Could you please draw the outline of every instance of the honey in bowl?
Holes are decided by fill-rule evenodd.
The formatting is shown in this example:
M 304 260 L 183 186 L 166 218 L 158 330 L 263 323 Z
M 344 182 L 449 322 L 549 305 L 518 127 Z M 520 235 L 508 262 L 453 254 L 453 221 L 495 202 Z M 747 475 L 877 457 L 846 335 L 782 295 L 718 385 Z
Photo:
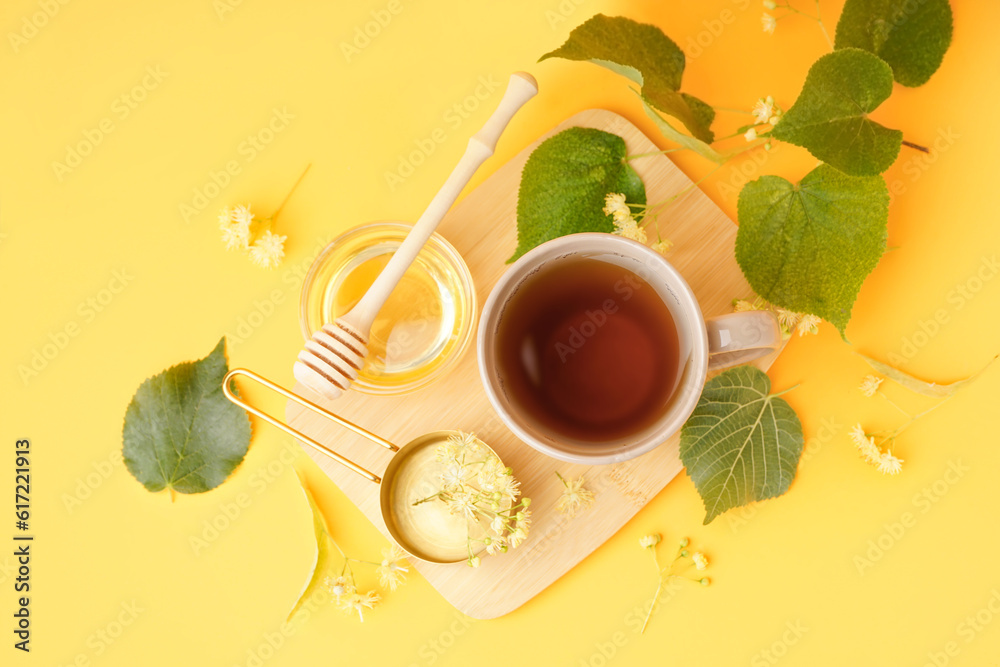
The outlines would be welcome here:
M 475 294 L 468 270 L 458 252 L 436 233 L 420 252 L 382 308 L 372 326 L 365 363 L 354 386 L 358 391 L 371 394 L 400 394 L 422 387 L 441 375 L 453 365 L 465 350 L 471 337 L 472 321 L 476 311 Z M 372 223 L 354 228 L 336 239 L 317 257 L 304 283 L 301 304 L 302 333 L 307 339 L 317 329 L 349 311 L 368 289 L 410 230 L 408 224 Z
M 581 441 L 608 442 L 642 432 L 663 414 L 678 383 L 680 350 L 677 329 L 669 309 L 655 289 L 640 276 L 620 266 L 592 257 L 576 255 L 549 261 L 526 279 L 505 305 L 498 324 L 496 343 L 497 370 L 506 392 L 519 410 L 553 433 Z

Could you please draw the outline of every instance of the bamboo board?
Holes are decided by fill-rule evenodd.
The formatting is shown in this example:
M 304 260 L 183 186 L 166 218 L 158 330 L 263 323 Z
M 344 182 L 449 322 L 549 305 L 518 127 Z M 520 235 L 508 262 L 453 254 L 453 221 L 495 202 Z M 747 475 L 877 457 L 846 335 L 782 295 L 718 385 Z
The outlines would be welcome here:
M 399 397 L 374 397 L 352 392 L 334 402 L 316 399 L 318 403 L 401 446 L 422 433 L 450 428 L 473 432 L 493 447 L 521 482 L 524 495 L 532 499 L 533 523 L 527 541 L 505 554 L 483 557 L 481 567 L 475 570 L 462 563 L 445 565 L 414 562 L 414 566 L 455 608 L 476 619 L 496 618 L 513 611 L 546 588 L 612 536 L 682 470 L 676 435 L 652 452 L 627 462 L 608 466 L 573 465 L 550 459 L 518 441 L 497 417 L 488 402 L 479 377 L 473 341 L 463 358 L 446 377 L 412 394 Z M 593 127 L 623 136 L 630 155 L 657 151 L 652 142 L 622 116 L 604 110 L 588 110 L 571 117 L 505 164 L 449 212 L 437 230 L 461 252 L 474 278 L 480 309 L 516 247 L 516 206 L 521 170 L 532 150 L 544 139 L 570 126 Z M 731 299 L 752 294 L 734 259 L 736 225 L 700 190 L 694 187 L 657 220 L 662 234 L 676 244 L 667 258 L 688 280 L 706 316 L 731 312 Z M 290 424 L 378 474 L 388 465 L 389 453 L 290 402 L 285 413 Z M 318 465 L 388 538 L 380 513 L 378 487 L 323 455 L 306 447 Z M 632 164 L 644 181 L 649 202 L 659 202 L 691 186 L 691 180 L 663 155 L 636 160 Z M 584 476 L 597 497 L 592 508 L 570 520 L 553 509 L 562 487 L 555 474 L 556 469 L 565 477 Z M 756 362 L 764 370 L 773 362 L 777 352 Z M 311 396 L 302 386 L 296 386 L 296 392 Z

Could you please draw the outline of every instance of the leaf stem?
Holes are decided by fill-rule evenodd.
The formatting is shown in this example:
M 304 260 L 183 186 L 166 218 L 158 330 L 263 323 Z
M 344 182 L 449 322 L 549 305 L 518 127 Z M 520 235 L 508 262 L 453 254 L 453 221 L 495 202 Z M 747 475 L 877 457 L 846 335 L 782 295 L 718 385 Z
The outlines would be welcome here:
M 770 141 L 770 137 L 766 134 L 760 136 L 755 140 L 747 144 L 747 146 L 739 149 L 735 149 L 728 153 L 724 153 L 723 156 L 725 160 L 722 164 L 728 163 L 731 160 L 758 147 L 763 145 Z
M 790 1 L 785 3 L 784 5 L 778 5 L 780 7 L 815 21 L 818 25 L 831 50 L 834 50 L 834 45 L 822 19 L 819 4 L 819 0 L 815 0 L 816 12 L 815 16 L 807 13 L 796 8 L 791 5 Z
M 751 111 L 740 109 L 725 107 L 719 107 L 713 106 L 712 108 L 717 111 L 721 111 L 740 114 L 745 115 L 754 115 Z
M 646 628 L 651 617 L 653 609 L 655 608 L 657 600 L 662 589 L 663 579 L 662 577 L 658 577 L 658 584 L 653 596 L 649 611 L 648 611 L 641 629 L 640 634 L 643 635 Z
M 309 163 L 301 174 L 279 206 L 270 217 L 272 223 L 277 219 L 282 210 L 305 176 L 311 167 L 311 163 Z
M 893 440 L 897 437 L 907 428 L 920 418 L 932 412 L 946 403 L 953 398 L 957 394 L 951 394 L 934 405 L 927 409 L 913 416 L 905 423 L 890 434 L 884 441 L 889 441 Z
M 904 139 L 901 144 L 921 152 L 929 154 L 931 149 L 922 145 L 911 142 Z
M 652 614 L 652 612 L 656 605 L 660 593 L 662 589 L 663 577 L 656 553 L 656 545 L 653 545 L 650 549 L 657 572 L 658 582 L 656 590 L 652 599 L 652 602 L 645 618 L 640 634 L 643 634 Z
M 881 391 L 876 392 L 891 405 L 908 418 L 912 418 L 912 415 L 892 400 L 885 394 Z
M 816 20 L 832 52 L 834 48 L 834 44 L 830 37 L 830 36 L 821 17 L 821 13 L 820 9 L 819 0 L 815 0 L 816 12 Z
M 719 164 L 704 176 L 670 197 L 660 202 L 647 206 L 646 211 L 643 217 L 641 226 L 645 226 L 650 220 L 654 220 L 671 204 L 691 191 L 721 168 L 723 165 Z M 655 213 L 651 212 L 655 209 L 659 209 Z
M 801 385 L 797 384 L 790 387 L 786 389 L 776 393 L 770 394 L 769 398 L 774 398 L 779 397 L 799 387 Z
M 686 147 L 676 147 L 667 149 L 632 155 L 622 158 L 622 162 L 625 163 L 635 159 L 670 153 L 679 151 L 686 150 Z
M 432 495 L 416 501 L 412 505 L 414 506 L 436 499 L 440 498 L 444 491 L 440 491 L 437 493 Z

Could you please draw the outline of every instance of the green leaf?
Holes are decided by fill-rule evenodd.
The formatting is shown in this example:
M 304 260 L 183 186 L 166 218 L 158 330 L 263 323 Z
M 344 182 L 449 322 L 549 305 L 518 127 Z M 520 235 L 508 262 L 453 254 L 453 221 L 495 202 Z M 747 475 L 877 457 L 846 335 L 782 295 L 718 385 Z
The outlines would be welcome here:
M 952 12 L 948 0 L 847 0 L 836 28 L 835 48 L 840 49 L 851 47 L 861 48 L 882 58 L 892 68 L 894 79 L 902 85 L 914 87 L 926 83 L 939 67 L 951 42 L 953 25 Z
M 334 566 L 336 562 L 331 551 L 330 530 L 327 522 L 324 516 L 301 473 L 297 471 L 302 490 L 312 511 L 314 529 L 317 545 L 317 556 L 310 576 L 299 598 L 286 618 L 289 622 L 315 592 L 324 585 L 325 579 L 336 575 Z
M 848 174 L 858 176 L 880 174 L 890 167 L 898 155 L 902 140 L 902 132 L 887 128 L 869 119 L 868 114 L 888 98 L 892 90 L 892 69 L 878 57 L 860 49 L 848 48 L 822 56 L 811 67 L 799 97 L 770 133 L 774 138 L 804 147 L 815 157 Z
M 767 175 L 747 184 L 740 193 L 738 203 L 739 224 L 736 243 L 736 259 L 753 290 L 767 301 L 792 311 L 814 314 L 834 324 L 843 336 L 855 300 L 865 278 L 874 269 L 886 248 L 889 195 L 884 181 L 880 176 L 862 177 L 848 176 L 827 165 L 820 165 L 795 185 L 780 176 Z
M 648 100 L 642 98 L 643 108 L 649 118 L 653 121 L 664 136 L 686 148 L 696 152 L 706 158 L 720 165 L 727 161 L 728 156 L 719 153 L 709 144 L 681 132 L 676 129 L 658 113 Z
M 642 87 L 641 93 L 655 108 L 680 120 L 695 138 L 710 144 L 714 139 L 710 127 L 715 115 L 713 108 L 695 97 L 679 92 L 685 64 L 684 52 L 656 26 L 639 23 L 624 17 L 609 17 L 599 13 L 573 30 L 564 46 L 542 56 L 539 61 L 555 57 L 578 61 L 587 61 L 607 68 L 624 76 Z
M 645 188 L 638 174 L 623 160 L 626 156 L 625 142 L 620 136 L 591 128 L 572 127 L 547 139 L 532 152 L 523 169 L 517 204 L 518 248 L 508 262 L 512 262 L 529 250 L 546 241 L 569 234 L 583 232 L 612 232 L 614 228 L 611 218 L 603 214 L 604 198 L 609 193 L 625 193 L 627 203 L 646 204 Z
M 785 400 L 770 394 L 770 381 L 765 373 L 752 366 L 741 366 L 725 371 L 708 382 L 696 408 L 681 430 L 680 456 L 704 503 L 706 511 L 705 524 L 729 509 L 784 494 L 794 478 L 804 441 L 800 420 Z
M 248 450 L 251 432 L 249 419 L 243 410 L 225 398 L 221 382 L 228 371 L 223 337 L 208 357 L 199 361 L 182 363 L 144 381 L 137 390 L 126 411 L 123 432 L 123 457 L 129 472 L 150 491 L 157 492 L 165 488 L 182 493 L 201 493 L 220 485 L 240 463 Z
M 928 382 L 919 379 L 889 365 L 862 354 L 860 355 L 873 369 L 897 383 L 910 390 L 923 395 L 936 398 L 945 398 L 953 395 L 959 390 L 972 382 L 996 361 L 997 357 L 992 358 L 985 366 L 970 377 L 947 384 Z

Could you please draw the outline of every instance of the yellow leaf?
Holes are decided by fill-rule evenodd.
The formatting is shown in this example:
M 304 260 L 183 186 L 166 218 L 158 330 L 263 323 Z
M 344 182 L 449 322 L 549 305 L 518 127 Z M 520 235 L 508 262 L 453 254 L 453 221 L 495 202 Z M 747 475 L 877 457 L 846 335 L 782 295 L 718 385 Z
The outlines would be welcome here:
M 323 514 L 310 491 L 303 475 L 297 471 L 303 491 L 312 511 L 314 528 L 317 545 L 317 556 L 311 573 L 299 598 L 288 615 L 288 620 L 291 620 L 309 598 L 323 585 L 326 578 L 331 575 L 334 563 L 333 555 L 331 550 L 332 546 L 329 536 L 329 527 Z

